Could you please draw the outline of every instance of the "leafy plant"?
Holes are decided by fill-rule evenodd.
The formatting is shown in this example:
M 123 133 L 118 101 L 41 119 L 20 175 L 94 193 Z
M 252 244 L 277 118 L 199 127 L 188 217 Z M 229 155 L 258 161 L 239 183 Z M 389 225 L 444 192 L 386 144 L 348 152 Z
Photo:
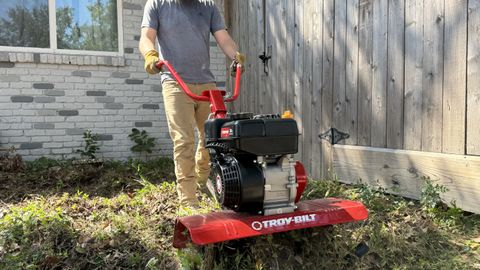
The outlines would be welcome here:
M 137 153 L 145 153 L 145 157 L 147 160 L 147 154 L 151 154 L 153 152 L 153 148 L 156 144 L 154 142 L 155 138 L 150 137 L 147 132 L 148 131 L 143 130 L 141 131 L 133 127 L 132 132 L 128 137 L 135 143 L 135 145 L 131 147 L 131 151 Z
M 83 156 L 87 157 L 91 159 L 95 159 L 96 157 L 96 153 L 99 149 L 98 144 L 99 135 L 93 133 L 89 130 L 88 130 L 83 133 L 83 138 L 85 142 L 85 144 L 84 149 L 79 149 L 75 152 L 82 154 L 80 155 Z
M 442 200 L 440 195 L 448 191 L 448 190 L 445 186 L 437 184 L 434 184 L 432 180 L 430 178 L 426 177 L 421 177 L 425 184 L 422 188 L 421 193 L 420 202 L 424 209 L 429 210 L 431 210 L 435 208 L 441 204 Z

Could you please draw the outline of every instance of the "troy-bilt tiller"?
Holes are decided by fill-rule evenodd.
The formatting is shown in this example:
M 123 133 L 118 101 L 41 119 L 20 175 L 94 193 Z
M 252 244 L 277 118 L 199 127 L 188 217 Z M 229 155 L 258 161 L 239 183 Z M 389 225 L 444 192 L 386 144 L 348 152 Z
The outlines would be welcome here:
M 174 232 L 173 247 L 182 248 L 191 240 L 194 244 L 202 245 L 255 236 L 312 227 L 365 220 L 369 215 L 364 205 L 358 202 L 334 198 L 328 198 L 304 201 L 299 201 L 307 183 L 307 178 L 304 167 L 299 161 L 295 161 L 293 155 L 297 153 L 299 132 L 296 121 L 290 118 L 281 118 L 277 115 L 254 115 L 250 113 L 227 113 L 225 102 L 232 102 L 239 96 L 241 66 L 237 64 L 237 68 L 234 92 L 232 96 L 225 96 L 226 92 L 221 90 L 204 91 L 200 96 L 192 93 L 170 64 L 164 60 L 157 63 L 159 69 L 165 66 L 188 96 L 194 100 L 210 102 L 212 114 L 205 124 L 206 147 L 210 149 L 211 173 L 209 184 L 218 202 L 229 210 L 200 215 L 181 217 L 177 218 Z

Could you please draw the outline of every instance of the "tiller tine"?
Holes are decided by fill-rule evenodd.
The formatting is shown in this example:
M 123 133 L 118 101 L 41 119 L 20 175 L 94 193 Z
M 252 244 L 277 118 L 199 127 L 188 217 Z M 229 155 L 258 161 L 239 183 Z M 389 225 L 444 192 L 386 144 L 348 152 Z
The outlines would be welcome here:
M 256 236 L 313 227 L 324 226 L 365 220 L 368 216 L 367 210 L 362 203 L 353 201 L 334 198 L 319 199 L 299 202 L 297 205 L 298 209 L 291 213 L 266 216 L 230 211 L 213 212 L 208 214 L 189 216 L 177 218 L 175 226 L 173 245 L 176 248 L 185 248 L 190 239 L 195 245 L 203 245 Z

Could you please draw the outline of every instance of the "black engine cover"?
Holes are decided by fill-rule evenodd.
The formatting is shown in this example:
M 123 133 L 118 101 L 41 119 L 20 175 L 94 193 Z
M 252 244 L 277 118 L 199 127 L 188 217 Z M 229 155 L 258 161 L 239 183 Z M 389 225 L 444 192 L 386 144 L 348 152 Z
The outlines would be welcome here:
M 212 160 L 211 180 L 215 191 L 215 196 L 220 204 L 236 211 L 244 211 L 257 213 L 263 209 L 264 189 L 265 182 L 262 169 L 258 164 L 245 160 L 239 161 L 232 155 L 226 154 L 220 159 Z
M 236 120 L 232 118 L 224 119 L 209 119 L 205 124 L 206 140 L 207 144 L 217 142 L 227 145 L 233 151 L 242 152 L 257 156 L 276 155 L 294 154 L 298 152 L 298 139 L 299 133 L 296 121 L 293 119 L 269 118 L 245 119 L 240 118 Z

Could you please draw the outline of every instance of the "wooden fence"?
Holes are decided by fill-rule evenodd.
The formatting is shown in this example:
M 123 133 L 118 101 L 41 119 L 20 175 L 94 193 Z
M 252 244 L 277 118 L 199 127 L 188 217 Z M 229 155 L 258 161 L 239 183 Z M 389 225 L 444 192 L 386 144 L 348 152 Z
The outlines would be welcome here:
M 299 159 L 303 161 L 312 177 L 319 178 L 334 172 L 344 182 L 364 181 L 381 185 L 411 197 L 418 197 L 422 177 L 428 177 L 445 185 L 451 190 L 444 196 L 471 211 L 480 212 L 477 202 L 480 197 L 480 156 L 480 123 L 480 0 L 249 0 L 225 0 L 226 18 L 231 33 L 248 58 L 240 100 L 234 106 L 234 110 L 261 113 L 280 113 L 287 109 L 291 110 L 298 121 L 301 132 Z M 349 134 L 350 138 L 338 145 L 333 146 L 317 136 L 332 127 Z M 259 55 L 272 56 L 266 64 L 259 59 Z

